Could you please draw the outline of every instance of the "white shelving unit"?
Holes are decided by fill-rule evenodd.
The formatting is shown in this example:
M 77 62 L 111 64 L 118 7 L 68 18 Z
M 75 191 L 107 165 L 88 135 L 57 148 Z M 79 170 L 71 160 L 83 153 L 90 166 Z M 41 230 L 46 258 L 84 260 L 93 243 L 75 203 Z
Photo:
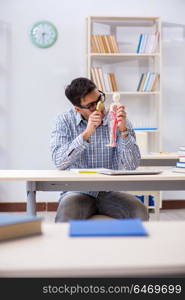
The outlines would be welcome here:
M 91 16 L 87 18 L 87 74 L 88 78 L 92 79 L 91 72 L 91 68 L 101 68 L 103 72 L 111 72 L 115 74 L 118 90 L 121 96 L 121 103 L 125 105 L 129 120 L 131 121 L 135 130 L 138 144 L 142 155 L 148 154 L 151 152 L 157 152 L 162 151 L 161 138 L 162 133 L 161 118 L 162 95 L 161 86 L 162 77 L 161 74 L 161 21 L 159 17 L 123 17 L 101 16 Z M 92 35 L 114 35 L 118 45 L 119 53 L 92 53 Z M 158 45 L 154 53 L 137 53 L 137 48 L 139 40 L 140 34 L 152 34 L 159 31 L 159 36 Z M 159 83 L 156 91 L 148 92 L 138 92 L 137 89 L 142 73 L 146 73 L 151 72 L 158 73 L 160 77 Z M 138 192 L 138 196 L 143 195 L 145 204 L 147 203 L 149 194 L 154 196 L 154 206 L 150 207 L 148 202 L 149 208 L 154 208 L 157 212 L 161 206 L 161 192 L 152 191 L 148 192 Z M 105 91 L 107 98 L 107 104 L 109 104 L 114 93 Z
M 9 62 L 10 64 L 9 50 L 10 50 L 8 46 L 9 40 L 9 25 L 3 21 L 0 20 L 0 168 L 7 168 L 8 166 L 8 158 L 7 151 L 10 141 L 9 142 L 10 136 L 9 127 L 8 112 L 10 108 L 9 106 L 10 92 L 8 84 L 9 78 Z
M 118 89 L 121 95 L 121 103 L 125 105 L 129 120 L 131 121 L 136 131 L 141 152 L 143 155 L 152 152 L 157 152 L 162 151 L 161 138 L 162 131 L 161 120 L 161 104 L 162 100 L 161 93 L 161 85 L 159 82 L 157 91 L 149 92 L 137 92 L 137 87 L 142 73 L 149 72 L 160 73 L 160 83 L 161 81 L 161 21 L 159 17 L 120 17 L 92 16 L 87 19 L 87 76 L 92 79 L 91 76 L 91 67 L 100 67 L 103 72 L 113 72 L 116 78 Z M 114 35 L 116 39 L 119 49 L 119 53 L 92 53 L 92 35 Z M 140 34 L 151 34 L 157 32 L 159 32 L 159 40 L 157 49 L 155 53 L 137 53 L 137 47 Z M 105 91 L 107 96 L 107 103 L 108 105 L 113 93 Z M 143 143 L 145 143 L 145 147 L 143 147 Z

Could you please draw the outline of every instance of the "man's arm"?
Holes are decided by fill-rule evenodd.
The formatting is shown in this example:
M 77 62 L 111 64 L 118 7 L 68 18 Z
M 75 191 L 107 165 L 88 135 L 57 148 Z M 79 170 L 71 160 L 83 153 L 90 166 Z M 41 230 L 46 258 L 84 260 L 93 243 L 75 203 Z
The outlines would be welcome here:
M 83 152 L 89 145 L 88 140 L 92 133 L 96 130 L 97 126 L 101 124 L 102 117 L 100 112 L 93 112 L 89 117 L 86 129 L 71 142 L 71 134 L 67 118 L 63 115 L 58 117 L 55 125 L 51 135 L 51 145 L 52 159 L 56 167 L 60 169 L 67 169 L 78 160 Z
M 136 169 L 139 165 L 141 157 L 139 148 L 137 144 L 136 143 L 136 138 L 135 133 L 130 122 L 127 119 L 127 114 L 123 105 L 119 105 L 117 108 L 116 117 L 117 115 L 118 127 L 118 154 L 119 164 L 121 164 L 124 168 L 129 170 Z
M 135 133 L 130 122 L 130 121 L 127 120 L 126 123 L 126 128 L 128 132 L 128 135 L 125 137 L 121 137 L 121 135 L 122 134 L 118 133 L 118 158 L 120 162 L 120 163 L 125 169 L 130 170 L 135 169 L 139 166 L 141 157 L 139 148 L 136 142 L 136 138 Z
M 64 116 L 58 116 L 54 127 L 51 134 L 51 140 L 50 144 L 52 157 L 52 160 L 55 165 L 58 169 L 66 169 L 70 167 L 70 165 L 71 165 L 76 162 L 84 150 L 85 149 L 89 146 L 89 143 L 84 139 L 83 138 L 82 134 L 78 135 L 72 142 L 70 138 L 71 134 L 68 122 Z

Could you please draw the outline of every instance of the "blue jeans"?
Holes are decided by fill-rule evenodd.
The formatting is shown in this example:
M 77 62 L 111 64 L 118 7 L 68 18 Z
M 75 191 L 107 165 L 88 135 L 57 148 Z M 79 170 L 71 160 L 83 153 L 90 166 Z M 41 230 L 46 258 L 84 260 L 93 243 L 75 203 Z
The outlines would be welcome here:
M 59 203 L 55 219 L 55 222 L 66 222 L 72 219 L 87 219 L 91 217 L 96 214 L 105 215 L 114 218 L 139 218 L 145 221 L 149 219 L 148 209 L 146 207 L 138 198 L 130 194 L 122 192 L 99 192 L 97 199 L 91 196 L 86 194 L 82 194 L 75 192 L 67 192 L 62 198 Z

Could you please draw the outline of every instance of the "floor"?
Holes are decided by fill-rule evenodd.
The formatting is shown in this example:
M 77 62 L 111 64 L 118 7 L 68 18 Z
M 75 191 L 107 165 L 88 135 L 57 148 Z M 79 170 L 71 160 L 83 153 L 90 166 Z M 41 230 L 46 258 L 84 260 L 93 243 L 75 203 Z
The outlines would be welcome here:
M 170 209 L 168 210 L 161 210 L 160 213 L 160 221 L 171 220 L 185 220 L 185 209 Z M 55 214 L 57 213 L 53 212 L 38 212 L 38 216 L 40 216 L 44 218 L 47 222 L 54 222 Z M 154 213 L 151 212 L 150 215 L 150 221 L 155 220 Z
M 172 209 L 164 210 L 164 209 L 160 211 L 160 215 L 159 219 L 160 221 L 164 221 L 169 220 L 167 221 L 180 220 L 178 221 L 183 220 L 185 221 L 185 209 Z M 43 218 L 46 222 L 50 222 L 53 223 L 54 221 L 56 212 L 55 212 L 41 211 L 43 212 L 38 212 L 37 215 Z M 156 220 L 153 212 L 151 210 L 150 215 L 150 221 Z M 106 218 L 103 216 L 95 216 L 95 219 Z M 11 214 L 24 214 L 24 212 L 20 213 L 16 213 L 14 212 Z M 1 211 L 0 215 L 3 214 Z M 94 217 L 91 218 L 94 219 Z

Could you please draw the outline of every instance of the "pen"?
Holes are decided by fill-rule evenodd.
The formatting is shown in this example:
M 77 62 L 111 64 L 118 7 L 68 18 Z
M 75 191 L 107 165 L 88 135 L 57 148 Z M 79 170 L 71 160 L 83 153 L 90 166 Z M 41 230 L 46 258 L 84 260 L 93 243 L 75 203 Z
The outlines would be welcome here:
M 82 170 L 77 171 L 80 173 L 97 173 L 97 171 L 93 170 L 92 171 L 86 170 L 88 171 Z

